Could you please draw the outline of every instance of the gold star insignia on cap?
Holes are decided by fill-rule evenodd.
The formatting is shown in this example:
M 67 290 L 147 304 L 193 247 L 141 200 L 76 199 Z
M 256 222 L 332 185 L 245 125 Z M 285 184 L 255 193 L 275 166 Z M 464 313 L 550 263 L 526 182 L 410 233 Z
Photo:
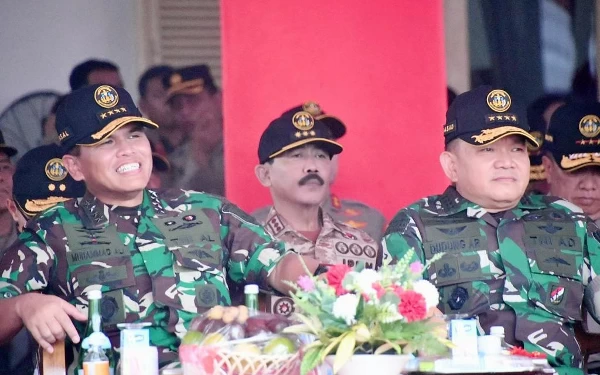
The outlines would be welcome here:
M 67 171 L 63 163 L 62 159 L 58 158 L 53 158 L 48 161 L 45 166 L 45 173 L 48 178 L 53 181 L 60 181 L 66 178 L 68 172 Z
M 579 125 L 579 129 L 581 134 L 586 137 L 591 138 L 596 137 L 600 132 L 600 118 L 595 115 L 586 115 L 580 120 Z
M 492 90 L 487 96 L 487 104 L 493 111 L 498 112 L 505 112 L 510 108 L 511 104 L 511 99 L 509 95 L 506 91 L 502 90 Z
M 516 122 L 517 121 L 517 117 L 513 115 L 511 116 L 511 120 Z
M 314 119 L 311 114 L 305 111 L 302 111 L 295 113 L 292 119 L 292 122 L 295 127 L 300 130 L 305 131 L 312 129 L 314 125 Z
M 295 137 L 300 138 L 302 135 L 302 133 L 300 132 L 296 132 L 295 135 Z
M 99 116 L 103 119 L 105 119 L 107 117 L 107 113 L 103 113 Z
M 502 116 L 496 116 L 497 121 L 498 120 L 502 120 Z
M 495 116 L 488 116 L 488 118 L 490 122 L 495 121 Z
M 119 98 L 117 91 L 113 87 L 106 85 L 102 85 L 97 88 L 94 93 L 94 99 L 98 105 L 104 108 L 111 108 L 117 105 Z

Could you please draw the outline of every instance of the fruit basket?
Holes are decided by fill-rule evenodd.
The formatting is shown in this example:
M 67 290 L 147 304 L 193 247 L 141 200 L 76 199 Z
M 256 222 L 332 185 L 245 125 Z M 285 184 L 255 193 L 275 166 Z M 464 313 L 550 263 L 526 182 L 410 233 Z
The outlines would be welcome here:
M 300 373 L 300 353 L 301 341 L 294 335 L 284 334 L 282 330 L 293 323 L 286 318 L 278 315 L 261 313 L 254 316 L 248 316 L 244 306 L 223 308 L 219 306 L 216 311 L 212 310 L 194 320 L 179 349 L 179 355 L 183 370 L 185 375 L 294 375 Z

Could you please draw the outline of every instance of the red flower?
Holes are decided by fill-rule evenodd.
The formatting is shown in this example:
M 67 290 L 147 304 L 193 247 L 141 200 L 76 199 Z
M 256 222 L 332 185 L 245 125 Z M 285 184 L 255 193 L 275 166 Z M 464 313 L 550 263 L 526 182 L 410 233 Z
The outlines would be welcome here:
M 414 291 L 409 290 L 401 293 L 400 297 L 401 301 L 398 306 L 398 312 L 405 317 L 408 322 L 418 321 L 424 319 L 426 316 L 426 303 L 425 299 L 421 294 Z
M 338 264 L 330 267 L 326 273 L 327 281 L 330 286 L 334 287 L 338 296 L 348 292 L 342 287 L 342 282 L 346 274 L 352 270 L 352 268 L 344 264 Z

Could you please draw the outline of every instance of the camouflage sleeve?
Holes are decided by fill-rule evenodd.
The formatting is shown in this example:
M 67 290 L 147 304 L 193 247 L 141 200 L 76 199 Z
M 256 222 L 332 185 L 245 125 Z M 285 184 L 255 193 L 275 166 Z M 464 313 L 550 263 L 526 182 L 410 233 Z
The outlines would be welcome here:
M 4 253 L 0 261 L 0 298 L 10 298 L 27 292 L 44 290 L 47 286 L 55 261 L 55 254 L 36 233 L 26 229 L 19 237 Z
M 584 295 L 584 304 L 586 309 L 595 321 L 600 323 L 600 277 L 597 276 L 600 271 L 600 230 L 595 223 L 590 220 L 589 219 L 587 227 L 586 248 L 587 251 L 584 255 L 584 272 L 589 272 L 589 275 L 583 274 L 582 276 L 584 284 L 586 284 Z
M 267 278 L 285 251 L 284 245 L 266 233 L 263 227 L 259 225 L 255 219 L 233 204 L 226 202 L 221 208 L 223 230 L 227 230 L 224 243 L 229 252 L 228 275 L 235 283 L 245 282 L 258 284 L 262 289 L 269 290 Z
M 383 254 L 383 260 L 384 264 L 390 261 L 394 263 L 403 257 L 409 249 L 414 249 L 415 253 L 411 262 L 417 260 L 424 262 L 423 256 L 421 235 L 415 221 L 411 216 L 410 209 L 406 208 L 398 213 L 391 221 L 383 237 L 381 246 Z

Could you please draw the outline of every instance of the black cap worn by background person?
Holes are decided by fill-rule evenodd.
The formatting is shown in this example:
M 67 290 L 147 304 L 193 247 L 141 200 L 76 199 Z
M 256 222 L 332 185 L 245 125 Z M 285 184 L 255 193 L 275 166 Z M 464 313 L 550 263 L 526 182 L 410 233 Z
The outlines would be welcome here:
M 308 101 L 301 105 L 290 109 L 283 113 L 281 116 L 293 116 L 297 112 L 301 111 L 305 111 L 309 113 L 317 120 L 321 121 L 330 128 L 333 139 L 338 139 L 345 135 L 346 131 L 346 126 L 341 120 L 336 117 L 328 115 L 324 112 L 318 103 L 312 101 Z
M 530 134 L 535 137 L 539 147 L 528 144 L 528 150 L 530 161 L 530 181 L 540 181 L 546 179 L 546 175 L 542 161 L 542 149 L 546 132 L 548 125 L 544 116 L 547 109 L 554 103 L 564 102 L 565 98 L 563 95 L 553 94 L 547 94 L 549 95 L 544 95 L 532 102 L 527 108 L 527 121 L 530 128 Z
M 4 152 L 7 156 L 11 157 L 17 154 L 17 149 L 13 147 L 6 145 L 5 142 L 2 132 L 0 130 L 0 152 Z
M 163 78 L 163 86 L 167 88 L 167 100 L 169 100 L 175 96 L 181 94 L 198 94 L 205 90 L 207 90 L 210 94 L 214 94 L 217 90 L 210 69 L 207 65 L 199 65 L 189 66 L 177 69 L 171 72 L 171 74 Z
M 600 103 L 594 102 L 570 102 L 558 108 L 551 117 L 548 131 L 545 137 L 544 150 L 551 152 L 557 164 L 565 171 L 573 171 L 588 166 L 600 166 Z
M 83 196 L 86 188 L 83 182 L 74 180 L 68 173 L 62 162 L 63 153 L 58 145 L 51 144 L 37 147 L 25 153 L 17 163 L 13 178 L 13 196 L 21 211 L 29 218 L 58 203 L 74 198 Z
M 151 128 L 158 128 L 157 124 L 143 117 L 128 92 L 122 88 L 105 85 L 90 85 L 74 91 L 64 97 L 56 112 L 56 127 L 60 144 L 65 153 L 77 145 L 86 146 L 95 145 L 111 135 L 122 126 L 135 122 Z
M 477 146 L 489 144 L 510 135 L 520 135 L 526 138 L 532 145 L 539 146 L 535 138 L 528 132 L 529 128 L 515 109 L 509 94 L 505 90 L 493 89 L 489 86 L 482 86 L 458 95 L 449 108 L 446 115 L 446 123 L 444 127 L 445 145 L 455 139 L 459 138 L 468 143 Z
M 315 120 L 311 114 L 305 111 L 299 111 L 290 116 L 282 116 L 272 121 L 262 135 L 259 142 L 258 153 L 259 162 L 262 164 L 273 158 L 278 156 L 285 152 L 300 146 L 311 143 L 316 143 L 332 156 L 341 153 L 343 148 L 340 144 L 334 141 L 330 130 L 325 124 L 318 120 Z

